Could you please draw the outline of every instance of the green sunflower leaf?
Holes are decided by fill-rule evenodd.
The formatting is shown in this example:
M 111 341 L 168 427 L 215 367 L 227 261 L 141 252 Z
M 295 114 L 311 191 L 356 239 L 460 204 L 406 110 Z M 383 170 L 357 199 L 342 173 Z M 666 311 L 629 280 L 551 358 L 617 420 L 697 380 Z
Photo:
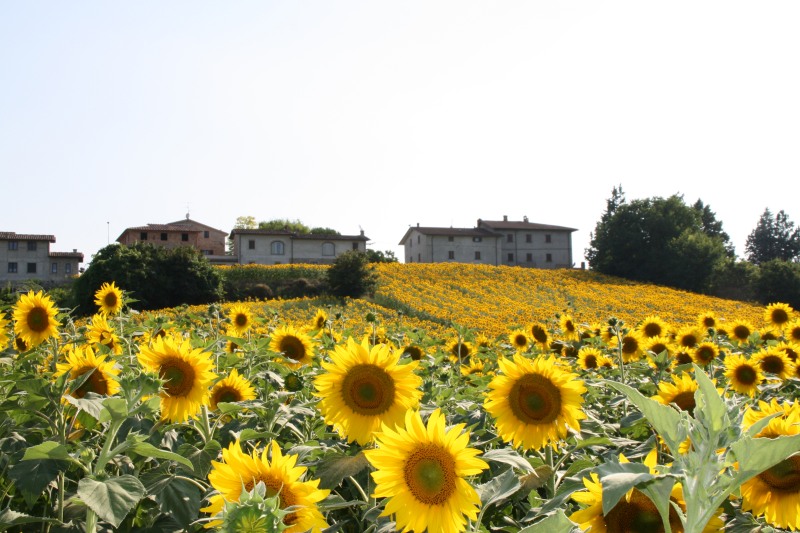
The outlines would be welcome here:
M 739 463 L 739 472 L 736 480 L 741 483 L 773 467 L 790 456 L 800 451 L 800 434 L 792 436 L 782 436 L 771 439 L 765 438 L 753 438 L 745 436 L 732 444 L 731 448 Z
M 486 508 L 493 504 L 498 503 L 510 497 L 520 489 L 521 485 L 519 480 L 511 468 L 508 469 L 488 482 L 476 488 L 481 500 L 483 507 Z
M 26 451 L 22 459 L 23 461 L 32 460 L 41 460 L 45 459 L 56 460 L 69 460 L 70 458 L 67 448 L 62 445 L 52 441 L 46 441 L 41 444 L 29 447 Z
M 698 384 L 698 390 L 695 394 L 696 398 L 696 407 L 694 411 L 694 416 L 699 419 L 702 418 L 714 434 L 718 433 L 729 427 L 731 423 L 728 417 L 727 409 L 714 384 L 706 374 L 704 370 L 695 364 L 694 369 L 695 379 Z
M 553 514 L 540 521 L 535 524 L 526 527 L 520 530 L 519 533 L 569 533 L 580 530 L 577 525 L 568 518 L 563 510 L 558 510 Z
M 317 465 L 316 475 L 320 480 L 320 488 L 328 489 L 332 489 L 336 487 L 347 477 L 353 476 L 357 474 L 367 467 L 369 463 L 364 452 L 360 452 L 354 456 L 342 454 L 326 457 Z
M 102 519 L 110 523 L 116 528 L 136 505 L 146 492 L 144 487 L 137 477 L 130 475 L 124 475 L 102 481 L 89 477 L 82 478 L 78 484 L 77 494 L 86 505 L 90 508 Z
M 127 450 L 128 453 L 132 453 L 146 457 L 165 459 L 178 462 L 193 471 L 194 467 L 190 460 L 178 454 L 165 450 L 160 449 L 147 442 L 142 441 L 132 435 L 127 438 L 130 445 Z
M 650 472 L 648 466 L 640 463 L 605 463 L 597 467 L 596 471 L 599 475 L 602 488 L 602 499 L 603 515 L 608 514 L 625 494 L 637 485 L 654 479 L 654 477 Z
M 127 401 L 123 398 L 118 398 L 112 397 L 104 400 L 103 403 L 103 409 L 99 415 L 99 421 L 104 423 L 114 420 L 123 420 L 129 415 Z
M 529 461 L 523 457 L 515 450 L 511 448 L 498 448 L 487 451 L 479 457 L 485 461 L 501 463 L 524 470 L 528 472 L 533 472 L 533 468 Z

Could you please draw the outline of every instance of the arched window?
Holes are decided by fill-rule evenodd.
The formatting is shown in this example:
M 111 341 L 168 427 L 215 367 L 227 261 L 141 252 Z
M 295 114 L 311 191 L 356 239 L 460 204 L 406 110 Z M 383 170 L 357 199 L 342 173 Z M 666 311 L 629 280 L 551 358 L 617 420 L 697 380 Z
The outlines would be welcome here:
M 273 241 L 271 244 L 271 254 L 274 255 L 284 255 L 285 251 L 285 247 L 283 242 L 281 241 Z
M 322 244 L 322 256 L 334 256 L 335 254 L 335 248 L 333 243 L 329 242 L 326 242 Z

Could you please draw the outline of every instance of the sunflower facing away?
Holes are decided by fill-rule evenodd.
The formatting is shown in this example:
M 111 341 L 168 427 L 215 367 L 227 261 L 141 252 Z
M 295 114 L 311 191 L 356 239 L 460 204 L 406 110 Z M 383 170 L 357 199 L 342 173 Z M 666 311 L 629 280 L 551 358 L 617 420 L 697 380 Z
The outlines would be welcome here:
M 772 303 L 767 306 L 764 313 L 764 317 L 766 322 L 778 328 L 782 328 L 792 320 L 794 311 L 790 305 L 783 303 Z
M 30 291 L 20 297 L 14 308 L 13 315 L 15 323 L 14 328 L 15 334 L 24 340 L 29 347 L 35 347 L 51 337 L 57 336 L 59 323 L 55 318 L 58 312 L 54 303 L 48 295 L 44 295 L 42 291 L 36 293 Z
M 322 330 L 326 325 L 328 320 L 328 316 L 323 309 L 318 309 L 315 316 L 312 320 L 312 328 L 318 330 Z
M 249 492 L 261 481 L 266 487 L 268 496 L 279 495 L 281 509 L 292 508 L 296 509 L 284 518 L 287 533 L 302 533 L 310 530 L 314 533 L 318 533 L 328 526 L 316 504 L 326 498 L 330 491 L 317 488 L 320 480 L 301 481 L 307 468 L 296 466 L 298 455 L 283 455 L 278 444 L 274 440 L 259 454 L 256 449 L 249 455 L 242 450 L 238 440 L 222 451 L 222 462 L 212 461 L 212 469 L 208 476 L 209 482 L 220 493 L 212 495 L 209 499 L 209 506 L 200 510 L 214 516 L 223 511 L 226 502 L 238 502 L 243 491 Z M 221 520 L 213 520 L 206 525 L 207 529 L 221 525 Z M 268 458 L 268 449 L 272 454 Z
M 463 432 L 465 424 L 458 424 L 446 430 L 444 417 L 437 408 L 429 417 L 425 426 L 418 411 L 409 410 L 405 415 L 405 426 L 394 429 L 385 426 L 377 436 L 377 448 L 366 450 L 365 455 L 376 471 L 371 474 L 376 484 L 373 496 L 377 498 L 388 498 L 382 516 L 395 515 L 396 527 L 403 532 L 456 533 L 465 530 L 467 519 L 476 520 L 481 499 L 465 478 L 479 474 L 489 466 L 477 456 L 481 451 L 469 447 L 469 432 Z
M 209 386 L 216 377 L 213 371 L 213 362 L 209 354 L 198 348 L 192 348 L 190 341 L 177 335 L 153 338 L 150 346 L 143 345 L 138 356 L 139 362 L 145 370 L 156 372 L 163 381 L 163 389 L 161 393 L 161 417 L 172 422 L 181 422 L 196 416 L 203 405 L 209 405 Z
M 284 363 L 291 368 L 297 368 L 303 365 L 311 364 L 314 351 L 314 346 L 311 338 L 300 330 L 290 326 L 284 326 L 273 330 L 269 349 L 275 352 L 281 353 L 284 357 Z
M 533 340 L 541 349 L 545 350 L 549 349 L 550 340 L 548 332 L 546 328 L 543 324 L 539 323 L 534 323 L 529 326 L 528 331 L 529 335 Z
M 100 288 L 100 289 L 95 292 L 95 298 L 94 302 L 99 308 L 100 313 L 111 315 L 117 314 L 121 311 L 123 304 L 123 295 L 121 290 L 115 286 L 115 282 L 103 283 Z
M 210 408 L 216 411 L 218 403 L 223 402 L 231 403 L 251 400 L 256 398 L 255 390 L 251 383 L 245 378 L 239 375 L 237 370 L 233 369 L 228 376 L 215 384 L 211 390 L 210 395 Z
M 577 375 L 559 368 L 551 358 L 541 357 L 531 361 L 515 353 L 513 361 L 501 357 L 497 362 L 502 374 L 492 379 L 484 404 L 486 410 L 495 418 L 498 432 L 502 439 L 524 449 L 540 449 L 549 444 L 556 446 L 557 441 L 566 437 L 568 428 L 579 430 L 579 420 L 586 417 L 581 408 L 583 401 L 582 395 L 586 390 L 583 381 L 579 380 Z
M 96 355 L 93 349 L 88 346 L 79 346 L 66 353 L 66 363 L 57 363 L 57 371 L 54 376 L 57 377 L 69 373 L 69 380 L 76 380 L 90 373 L 79 387 L 74 389 L 70 388 L 68 393 L 75 398 L 82 398 L 89 392 L 110 396 L 114 395 L 120 390 L 120 386 L 116 379 L 121 370 L 115 367 L 114 361 L 106 361 L 106 355 Z
M 763 375 L 757 363 L 752 363 L 741 354 L 731 354 L 725 357 L 725 370 L 724 374 L 731 388 L 737 392 L 752 397 L 758 392 L 758 387 L 763 380 Z
M 0 353 L 8 346 L 10 338 L 9 333 L 9 321 L 7 320 L 2 312 L 0 312 Z
M 350 442 L 355 441 L 362 445 L 369 443 L 382 424 L 390 428 L 402 422 L 406 411 L 415 407 L 422 395 L 421 389 L 422 379 L 412 372 L 419 366 L 416 360 L 402 365 L 397 365 L 402 354 L 400 350 L 393 350 L 387 345 L 370 346 L 366 340 L 360 344 L 349 337 L 345 346 L 337 345 L 330 355 L 331 362 L 320 363 L 326 372 L 314 378 L 315 395 L 320 398 L 318 406 L 326 423 L 333 426 L 337 432 Z
M 238 303 L 230 307 L 228 314 L 230 321 L 229 331 L 236 336 L 241 337 L 252 327 L 253 321 L 253 316 L 248 306 L 244 304 Z
M 98 313 L 93 316 L 89 328 L 86 333 L 87 341 L 90 345 L 102 345 L 107 347 L 113 354 L 118 355 L 122 353 L 122 347 L 117 336 L 112 328 L 108 323 L 105 315 Z

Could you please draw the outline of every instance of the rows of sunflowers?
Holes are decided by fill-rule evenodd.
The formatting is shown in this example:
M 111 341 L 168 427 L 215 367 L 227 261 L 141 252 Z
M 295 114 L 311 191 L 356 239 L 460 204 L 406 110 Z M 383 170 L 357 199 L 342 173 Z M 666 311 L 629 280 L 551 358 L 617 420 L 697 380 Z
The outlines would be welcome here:
M 782 302 L 759 307 L 574 273 L 543 273 L 514 268 L 420 268 L 416 265 L 382 265 L 377 301 L 396 301 L 402 312 L 364 300 L 295 300 L 217 304 L 139 313 L 128 309 L 129 294 L 111 282 L 96 291 L 97 315 L 77 321 L 42 292 L 24 293 L 7 315 L 0 314 L 0 510 L 0 531 L 173 531 L 516 532 L 770 531 L 800 529 L 800 365 L 800 315 Z M 608 295 L 621 290 L 620 305 Z

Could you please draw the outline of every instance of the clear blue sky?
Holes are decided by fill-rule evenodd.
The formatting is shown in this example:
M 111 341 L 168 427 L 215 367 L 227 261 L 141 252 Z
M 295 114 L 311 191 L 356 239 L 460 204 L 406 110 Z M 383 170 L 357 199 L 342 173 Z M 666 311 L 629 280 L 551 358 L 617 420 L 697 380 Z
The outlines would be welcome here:
M 0 2 L 0 174 L 3 202 L 0 231 L 55 234 L 57 251 L 80 250 L 89 258 L 128 227 L 179 220 L 189 211 L 196 220 L 229 232 L 238 216 L 251 215 L 260 220 L 288 218 L 354 235 L 362 227 L 376 249 L 402 252 L 397 244 L 409 225 L 472 227 L 478 219 L 521 219 L 576 228 L 573 254 L 578 264 L 613 186 L 621 183 L 629 199 L 682 194 L 689 203 L 701 198 L 718 214 L 741 256 L 746 238 L 765 208 L 785 211 L 800 224 L 800 2 L 677 1 L 659 2 L 402 1 L 75 2 L 26 0 Z

